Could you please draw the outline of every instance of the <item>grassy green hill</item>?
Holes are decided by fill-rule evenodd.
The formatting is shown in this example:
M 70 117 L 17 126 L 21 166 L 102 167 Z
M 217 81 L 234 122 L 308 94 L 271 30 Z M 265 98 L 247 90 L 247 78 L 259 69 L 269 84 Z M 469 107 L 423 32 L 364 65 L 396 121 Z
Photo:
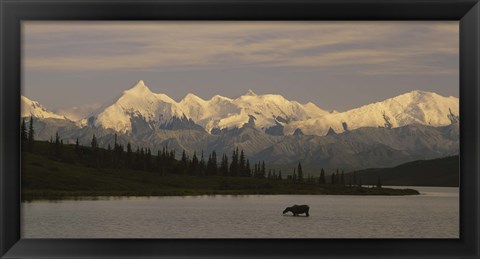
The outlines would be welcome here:
M 429 160 L 420 160 L 403 164 L 392 168 L 368 169 L 355 172 L 357 179 L 361 179 L 361 184 L 374 185 L 380 178 L 382 185 L 399 186 L 434 186 L 457 187 L 459 186 L 459 156 L 451 156 L 451 157 Z

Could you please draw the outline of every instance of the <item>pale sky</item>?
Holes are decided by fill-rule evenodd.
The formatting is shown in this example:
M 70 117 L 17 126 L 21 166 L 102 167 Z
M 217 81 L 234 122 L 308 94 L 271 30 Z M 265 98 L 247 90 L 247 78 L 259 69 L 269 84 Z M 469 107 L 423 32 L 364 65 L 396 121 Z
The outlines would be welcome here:
M 140 22 L 49 22 L 29 21 L 23 23 L 23 77 L 22 94 L 45 105 L 48 109 L 106 102 L 117 96 L 140 80 L 144 80 L 153 92 L 163 92 L 178 101 L 190 91 L 206 100 L 217 94 L 229 97 L 236 97 L 251 89 L 259 94 L 272 93 L 280 94 L 289 99 L 305 103 L 311 101 L 323 109 L 345 110 L 398 95 L 413 90 L 433 91 L 445 96 L 459 96 L 459 24 L 455 21 L 427 22 L 422 21 L 392 22 L 278 22 L 274 21 L 268 22 L 176 22 L 172 21 Z

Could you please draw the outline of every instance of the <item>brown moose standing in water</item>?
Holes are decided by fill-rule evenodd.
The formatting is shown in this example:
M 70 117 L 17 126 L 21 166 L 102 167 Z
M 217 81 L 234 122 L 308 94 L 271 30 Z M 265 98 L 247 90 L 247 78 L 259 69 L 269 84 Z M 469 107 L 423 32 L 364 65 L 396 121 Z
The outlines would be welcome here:
M 287 213 L 288 212 L 292 212 L 294 217 L 304 213 L 306 214 L 306 217 L 309 217 L 309 206 L 307 205 L 295 205 L 291 207 L 287 207 L 283 212 L 283 214 Z

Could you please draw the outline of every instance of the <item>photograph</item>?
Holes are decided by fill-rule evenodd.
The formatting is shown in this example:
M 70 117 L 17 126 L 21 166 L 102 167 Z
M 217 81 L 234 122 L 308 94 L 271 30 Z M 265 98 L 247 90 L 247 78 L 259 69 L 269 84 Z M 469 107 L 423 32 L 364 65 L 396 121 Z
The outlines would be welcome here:
M 19 128 L 21 195 L 21 238 L 216 238 L 331 239 L 420 238 L 460 239 L 460 21 L 38 21 L 21 21 L 21 87 Z

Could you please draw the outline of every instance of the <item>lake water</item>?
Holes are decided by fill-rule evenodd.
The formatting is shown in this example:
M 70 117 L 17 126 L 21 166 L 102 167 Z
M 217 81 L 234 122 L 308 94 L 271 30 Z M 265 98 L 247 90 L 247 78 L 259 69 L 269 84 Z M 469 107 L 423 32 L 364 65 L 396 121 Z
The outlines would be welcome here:
M 119 198 L 109 197 L 93 200 L 34 201 L 22 203 L 22 237 L 27 238 L 459 238 L 459 189 L 439 187 L 411 187 L 420 191 L 422 195 L 410 196 L 342 196 L 320 195 L 274 195 L 216 196 L 160 197 L 147 197 Z M 294 204 L 308 204 L 310 208 L 310 217 L 282 216 L 283 209 Z

